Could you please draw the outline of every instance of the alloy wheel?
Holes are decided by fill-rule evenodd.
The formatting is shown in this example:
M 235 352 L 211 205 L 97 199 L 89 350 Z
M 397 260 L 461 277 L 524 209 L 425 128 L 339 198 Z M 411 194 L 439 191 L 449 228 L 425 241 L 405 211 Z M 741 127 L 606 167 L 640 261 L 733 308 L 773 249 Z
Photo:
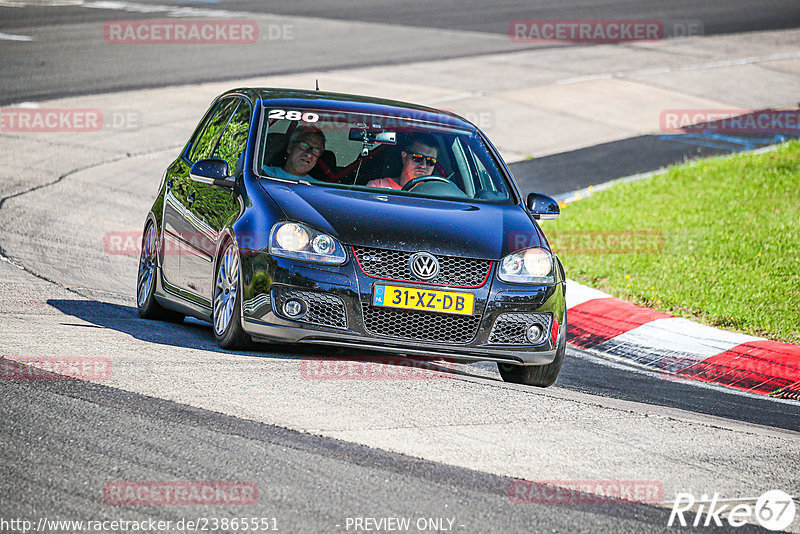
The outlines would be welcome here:
M 147 302 L 148 297 L 151 291 L 154 278 L 156 262 L 156 234 L 154 225 L 149 225 L 143 240 L 137 280 L 137 301 L 139 308 L 143 308 Z
M 227 329 L 234 311 L 238 288 L 239 274 L 239 259 L 235 247 L 231 244 L 227 248 L 223 256 L 220 261 L 217 272 L 214 294 L 213 307 L 213 315 L 215 331 L 217 335 L 223 335 Z

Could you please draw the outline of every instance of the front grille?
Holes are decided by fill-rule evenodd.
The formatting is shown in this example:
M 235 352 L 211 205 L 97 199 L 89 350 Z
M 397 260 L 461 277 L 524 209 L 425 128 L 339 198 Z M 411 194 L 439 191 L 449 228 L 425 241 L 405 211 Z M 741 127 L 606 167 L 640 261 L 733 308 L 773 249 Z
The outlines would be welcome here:
M 364 305 L 363 310 L 365 326 L 367 331 L 374 335 L 409 340 L 461 344 L 467 344 L 475 338 L 481 320 L 481 316 L 471 316 L 375 307 Z
M 542 342 L 548 338 L 552 320 L 550 314 L 544 313 L 504 313 L 499 315 L 495 321 L 488 339 L 489 343 L 498 344 L 531 345 L 530 341 L 527 339 L 526 332 L 529 326 L 533 324 L 538 324 L 542 327 L 543 331 L 541 338 Z
M 416 252 L 397 251 L 393 250 L 363 247 L 353 247 L 353 250 L 364 273 L 371 277 L 413 282 L 419 283 L 419 279 L 412 274 L 409 265 L 410 257 Z M 493 261 L 452 256 L 446 256 L 436 255 L 440 268 L 438 276 L 425 282 L 439 285 L 469 287 L 480 287 L 486 280 Z
M 287 319 L 312 324 L 337 328 L 347 328 L 347 321 L 344 303 L 339 297 L 329 294 L 282 287 L 273 290 L 273 300 L 275 304 L 275 313 Z M 295 299 L 305 302 L 306 310 L 302 316 L 297 318 L 288 317 L 283 314 L 283 306 L 286 300 Z

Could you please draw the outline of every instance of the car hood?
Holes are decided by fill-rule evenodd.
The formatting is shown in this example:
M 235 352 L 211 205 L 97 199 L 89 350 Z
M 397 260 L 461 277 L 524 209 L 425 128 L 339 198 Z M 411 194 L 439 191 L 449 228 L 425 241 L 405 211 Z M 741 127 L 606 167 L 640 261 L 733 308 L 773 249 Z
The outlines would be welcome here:
M 498 205 L 465 201 L 432 199 L 301 184 L 281 184 L 261 180 L 260 184 L 285 214 L 287 219 L 302 222 L 334 236 L 344 244 L 401 250 L 424 250 L 436 254 L 461 256 L 496 260 L 515 250 L 535 246 L 549 247 L 541 231 L 521 205 Z

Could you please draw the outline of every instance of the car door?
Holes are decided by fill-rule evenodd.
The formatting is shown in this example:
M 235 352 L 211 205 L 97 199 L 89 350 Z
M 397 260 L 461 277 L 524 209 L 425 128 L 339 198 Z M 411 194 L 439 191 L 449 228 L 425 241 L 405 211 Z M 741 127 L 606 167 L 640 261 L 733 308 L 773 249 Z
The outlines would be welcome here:
M 237 195 L 230 189 L 196 182 L 192 182 L 193 186 L 187 216 L 198 234 L 190 254 L 183 255 L 181 259 L 181 274 L 189 291 L 210 302 L 213 297 L 213 286 L 214 276 L 213 267 L 219 231 L 231 220 L 239 214 L 240 206 Z M 236 165 L 245 148 L 252 114 L 249 102 L 242 99 L 218 140 L 212 152 L 198 155 L 197 159 L 214 158 L 223 159 L 228 163 L 229 175 L 238 175 L 242 170 Z
M 191 165 L 198 160 L 216 156 L 226 150 L 230 151 L 230 140 L 226 137 L 225 144 L 220 144 L 234 116 L 241 118 L 237 111 L 242 106 L 249 125 L 249 104 L 241 98 L 233 96 L 221 99 L 196 132 L 192 142 L 181 157 L 167 170 L 167 189 L 164 206 L 163 242 L 165 249 L 163 265 L 165 281 L 168 288 L 191 300 L 210 307 L 211 295 L 212 262 L 217 234 L 224 221 L 237 212 L 237 202 L 231 191 L 195 182 L 188 176 Z M 230 135 L 242 128 L 237 122 Z

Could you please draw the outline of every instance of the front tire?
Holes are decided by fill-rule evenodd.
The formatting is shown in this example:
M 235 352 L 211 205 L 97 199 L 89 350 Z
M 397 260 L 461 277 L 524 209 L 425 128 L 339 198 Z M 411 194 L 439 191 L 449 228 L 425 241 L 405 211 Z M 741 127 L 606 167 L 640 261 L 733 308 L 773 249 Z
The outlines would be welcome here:
M 213 298 L 213 325 L 215 338 L 221 348 L 232 350 L 246 348 L 252 344 L 252 339 L 243 329 L 241 323 L 241 288 L 240 265 L 238 252 L 233 242 L 228 242 L 217 264 Z
M 512 383 L 516 383 L 539 387 L 547 387 L 553 384 L 556 380 L 560 372 L 563 362 L 566 350 L 566 311 L 564 315 L 563 333 L 558 342 L 555 359 L 551 363 L 543 365 L 527 366 L 497 363 L 499 372 L 504 381 Z
M 157 239 L 155 226 L 151 221 L 146 227 L 143 235 L 137 281 L 137 309 L 141 318 L 160 320 L 179 323 L 183 321 L 184 315 L 174 311 L 166 309 L 159 304 L 154 296 L 156 284 L 159 274 L 157 255 Z

